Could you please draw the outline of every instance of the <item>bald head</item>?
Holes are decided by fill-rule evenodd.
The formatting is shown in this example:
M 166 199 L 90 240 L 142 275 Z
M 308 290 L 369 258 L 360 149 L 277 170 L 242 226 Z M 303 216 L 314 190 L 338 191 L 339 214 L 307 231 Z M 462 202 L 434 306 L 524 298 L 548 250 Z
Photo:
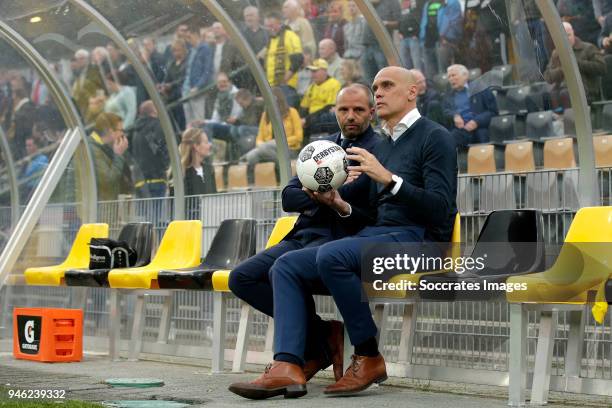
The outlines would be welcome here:
M 335 42 L 331 39 L 324 39 L 319 42 L 319 56 L 322 58 L 327 60 L 331 58 L 336 54 L 337 48 Z
M 297 0 L 287 0 L 283 3 L 282 10 L 283 16 L 290 21 L 294 20 L 300 16 L 301 8 Z
M 150 117 L 157 117 L 158 115 L 155 106 L 151 100 L 147 100 L 140 105 L 139 110 L 140 115 Z
M 410 72 L 413 76 L 415 78 L 415 82 L 417 86 L 418 95 L 422 95 L 426 92 L 427 88 L 427 86 L 426 79 L 424 75 L 420 70 L 416 69 L 411 69 Z
M 394 127 L 405 115 L 416 107 L 417 89 L 415 76 L 408 70 L 401 67 L 393 66 L 391 67 L 386 67 L 379 71 L 373 82 L 372 88 L 374 93 L 376 110 L 378 116 L 386 122 L 389 127 Z

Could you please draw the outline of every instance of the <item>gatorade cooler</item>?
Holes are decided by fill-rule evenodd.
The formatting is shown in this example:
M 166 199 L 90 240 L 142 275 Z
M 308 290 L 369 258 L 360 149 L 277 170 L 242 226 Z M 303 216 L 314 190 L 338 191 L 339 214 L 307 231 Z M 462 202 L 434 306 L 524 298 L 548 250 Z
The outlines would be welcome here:
M 82 361 L 82 334 L 83 314 L 82 310 L 75 309 L 25 308 L 15 308 L 13 314 L 13 354 L 15 358 L 33 360 L 45 362 L 69 362 Z

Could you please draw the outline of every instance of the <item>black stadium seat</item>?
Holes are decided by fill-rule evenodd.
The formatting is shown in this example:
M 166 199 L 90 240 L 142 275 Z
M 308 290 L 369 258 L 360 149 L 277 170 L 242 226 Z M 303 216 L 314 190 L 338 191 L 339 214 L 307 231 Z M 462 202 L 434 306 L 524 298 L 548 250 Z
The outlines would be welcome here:
M 421 277 L 428 282 L 455 282 L 478 283 L 481 290 L 474 290 L 458 291 L 454 290 L 442 291 L 418 291 L 421 299 L 445 301 L 462 300 L 487 300 L 499 296 L 505 296 L 506 291 L 498 291 L 484 290 L 484 281 L 498 283 L 504 283 L 508 277 L 536 272 L 544 269 L 545 260 L 543 230 L 543 216 L 539 210 L 528 209 L 524 210 L 502 210 L 494 211 L 487 216 L 471 255 L 472 259 L 483 259 L 484 269 L 476 267 L 467 268 L 461 273 L 457 271 Z
M 256 221 L 252 219 L 229 219 L 222 222 L 202 263 L 197 267 L 173 270 L 163 270 L 158 273 L 158 284 L 161 289 L 189 289 L 212 290 L 212 276 L 215 271 L 231 269 L 254 254 L 256 250 Z
M 502 143 L 502 142 L 516 139 L 517 135 L 516 122 L 516 115 L 506 115 L 504 116 L 496 116 L 492 118 L 489 127 L 489 134 L 490 142 L 497 143 Z
M 501 73 L 502 79 L 502 84 L 505 85 L 511 85 L 513 82 L 513 65 L 507 64 L 509 65 L 499 65 L 492 68 L 492 71 L 495 71 Z
M 531 139 L 542 139 L 540 138 L 555 136 L 553 125 L 553 111 L 541 111 L 527 114 L 526 127 L 526 136 Z
M 507 97 L 508 101 L 513 113 L 520 114 L 527 114 L 528 109 L 527 108 L 526 98 L 530 90 L 530 86 L 522 86 L 509 89 L 507 93 Z
M 142 222 L 140 223 L 129 223 L 122 227 L 118 239 L 127 243 L 129 247 L 135 249 L 137 255 L 137 259 L 134 267 L 139 267 L 149 264 L 151 259 L 153 232 L 152 222 Z M 110 269 L 76 269 L 66 271 L 64 277 L 67 286 L 108 287 L 108 274 Z

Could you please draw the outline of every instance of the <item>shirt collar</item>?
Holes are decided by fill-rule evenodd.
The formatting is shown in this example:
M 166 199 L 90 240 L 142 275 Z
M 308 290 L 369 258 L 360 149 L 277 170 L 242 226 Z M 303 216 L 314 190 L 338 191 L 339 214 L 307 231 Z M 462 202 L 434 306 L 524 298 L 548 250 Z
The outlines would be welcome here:
M 382 126 L 383 133 L 389 136 L 394 142 L 408 129 L 418 120 L 421 116 L 417 108 L 414 108 L 405 115 L 396 125 L 393 129 L 389 129 L 386 123 Z

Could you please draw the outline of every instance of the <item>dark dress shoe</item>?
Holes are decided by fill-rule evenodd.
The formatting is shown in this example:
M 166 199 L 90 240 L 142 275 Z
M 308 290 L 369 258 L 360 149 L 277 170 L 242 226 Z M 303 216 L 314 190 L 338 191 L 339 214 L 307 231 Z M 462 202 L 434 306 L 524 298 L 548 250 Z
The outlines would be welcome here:
M 335 380 L 337 381 L 342 377 L 343 369 L 344 326 L 342 322 L 334 320 L 330 321 L 331 327 L 329 335 L 327 338 L 327 351 L 322 355 L 319 358 L 306 361 L 303 370 L 306 381 L 309 381 L 317 372 L 326 368 L 333 364 L 333 369 Z
M 374 383 L 380 383 L 386 380 L 387 376 L 385 362 L 381 354 L 374 357 L 361 356 L 353 355 L 351 365 L 347 369 L 343 377 L 335 383 L 325 388 L 324 393 L 330 395 L 350 395 L 364 390 Z
M 235 383 L 230 385 L 229 390 L 234 393 L 245 398 L 260 400 L 272 397 L 282 395 L 286 398 L 297 398 L 307 394 L 306 381 L 301 367 L 297 365 L 285 362 L 275 361 L 266 367 L 265 371 L 260 377 L 253 381 L 248 383 Z

